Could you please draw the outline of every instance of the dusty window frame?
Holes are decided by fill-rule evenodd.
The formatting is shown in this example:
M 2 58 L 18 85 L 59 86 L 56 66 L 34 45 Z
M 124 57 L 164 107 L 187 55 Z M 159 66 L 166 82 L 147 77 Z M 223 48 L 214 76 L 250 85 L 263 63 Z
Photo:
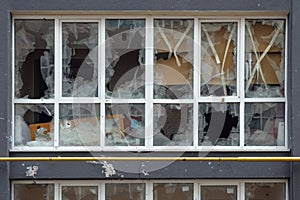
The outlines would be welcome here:
M 226 20 L 216 17 L 191 17 L 157 16 L 153 17 L 145 16 L 111 16 L 107 17 L 103 16 L 84 17 L 70 16 L 50 16 L 45 19 L 53 19 L 55 26 L 54 39 L 55 37 L 55 62 L 56 70 L 61 64 L 61 51 L 56 48 L 61 45 L 61 22 L 98 22 L 98 40 L 99 44 L 105 40 L 105 35 L 104 31 L 105 23 L 105 19 L 145 19 L 146 27 L 153 27 L 154 23 L 154 19 L 179 19 L 181 18 L 194 20 L 194 66 L 197 72 L 194 73 L 193 82 L 193 89 L 194 97 L 192 99 L 172 100 L 167 100 L 168 103 L 188 103 L 193 104 L 193 146 L 172 147 L 160 146 L 153 146 L 153 139 L 146 139 L 145 146 L 131 147 L 121 147 L 105 146 L 103 134 L 100 134 L 100 145 L 89 148 L 89 150 L 117 151 L 128 150 L 145 150 L 172 151 L 191 151 L 198 150 L 200 151 L 209 149 L 211 151 L 234 151 L 238 150 L 247 151 L 251 150 L 284 151 L 288 150 L 287 99 L 287 31 L 287 18 L 282 16 L 274 17 L 226 17 Z M 245 59 L 244 53 L 245 21 L 248 19 L 281 19 L 285 20 L 285 48 L 284 63 L 285 73 L 284 96 L 279 98 L 270 98 L 266 99 L 260 98 L 246 98 L 244 89 L 244 72 L 243 68 Z M 202 20 L 204 22 L 237 22 L 237 35 L 238 39 L 237 54 L 237 88 L 237 96 L 215 97 L 205 97 L 200 95 L 199 74 L 200 60 L 198 56 L 201 50 L 197 47 L 200 42 L 200 29 Z M 218 103 L 222 102 L 237 103 L 240 105 L 240 145 L 235 147 L 231 146 L 226 147 L 214 146 L 207 147 L 199 146 L 198 139 L 198 116 L 197 112 L 199 103 L 210 103 L 213 102 Z M 285 106 L 284 114 L 285 118 L 285 141 L 283 146 L 245 146 L 245 138 L 244 115 L 245 111 L 244 108 L 246 103 L 255 103 L 266 102 L 282 102 Z M 32 104 L 39 103 L 46 103 L 55 104 L 55 116 L 56 124 L 58 124 L 58 105 L 61 103 L 75 103 L 71 99 L 61 97 L 60 90 L 61 86 L 60 71 L 57 71 L 55 77 L 55 89 L 57 92 L 54 99 L 41 99 L 29 101 L 25 99 L 13 99 L 13 112 L 15 104 L 28 103 Z M 98 87 L 98 98 L 75 99 L 76 103 L 87 103 L 91 101 L 100 105 L 100 124 L 105 124 L 105 105 L 111 103 L 124 103 L 129 101 L 117 99 L 115 100 L 105 98 L 104 88 Z M 77 149 L 76 150 L 86 151 L 86 148 L 70 146 L 72 147 L 59 146 L 59 136 L 58 125 L 55 125 L 54 132 L 54 147 L 18 147 L 13 144 L 11 150 L 21 151 L 25 150 L 52 151 L 61 150 L 65 151 Z M 133 103 L 141 103 L 145 105 L 145 113 L 149 113 L 150 117 L 145 122 L 145 126 L 149 125 L 149 121 L 153 115 L 152 109 L 154 104 L 166 103 L 166 100 L 157 99 L 153 99 L 153 85 L 148 85 L 145 89 L 145 99 L 133 99 L 128 102 Z M 145 66 L 153 66 L 153 30 L 148 30 L 145 34 L 151 37 L 146 37 L 145 41 L 146 49 L 145 53 L 146 57 Z M 105 45 L 99 45 L 98 52 L 98 66 L 105 66 L 105 62 L 101 52 L 105 51 Z M 42 16 L 14 16 L 14 19 L 42 19 Z M 146 82 L 153 80 L 153 68 L 150 67 L 148 73 L 145 78 Z M 153 127 L 149 126 L 145 131 L 145 137 L 151 137 L 153 132 Z M 103 67 L 99 67 L 98 73 L 99 77 L 104 73 Z M 99 85 L 105 85 L 104 79 L 100 79 Z M 14 45 L 14 25 L 12 35 Z M 104 132 L 104 126 L 101 126 L 101 133 Z M 13 96 L 15 88 L 13 84 Z M 12 62 L 14 66 L 14 57 Z
M 229 185 L 232 186 L 232 185 L 236 186 L 237 190 L 237 200 L 245 198 L 246 192 L 245 188 L 247 184 L 256 183 L 261 185 L 268 184 L 282 184 L 284 189 L 285 195 L 284 200 L 289 200 L 289 185 L 288 180 L 284 179 L 226 179 L 228 180 L 222 179 L 216 180 L 206 179 L 196 180 L 184 179 L 180 180 L 176 179 L 169 179 L 167 180 L 114 180 L 104 181 L 88 180 L 90 181 L 82 180 L 65 180 L 41 181 L 37 180 L 33 182 L 34 181 L 12 181 L 11 186 L 11 196 L 12 200 L 14 200 L 15 185 L 33 185 L 31 184 L 39 185 L 52 184 L 54 189 L 54 200 L 61 199 L 62 187 L 65 186 L 76 186 L 74 187 L 83 186 L 89 186 L 98 188 L 98 199 L 105 200 L 105 186 L 107 183 L 112 184 L 117 184 L 121 183 L 126 184 L 144 184 L 145 193 L 145 199 L 153 200 L 153 189 L 155 184 L 168 184 L 172 183 L 183 184 L 192 184 L 193 194 L 194 198 L 201 199 L 201 186 L 223 186 L 225 187 Z M 147 199 L 146 197 L 151 197 Z

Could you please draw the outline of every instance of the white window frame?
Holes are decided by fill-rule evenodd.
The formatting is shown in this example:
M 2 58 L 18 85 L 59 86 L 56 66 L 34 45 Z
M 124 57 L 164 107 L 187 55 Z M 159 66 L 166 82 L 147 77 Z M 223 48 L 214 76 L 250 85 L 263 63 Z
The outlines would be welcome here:
M 98 180 L 62 180 L 40 181 L 37 180 L 33 181 L 12 181 L 11 186 L 11 194 L 12 200 L 14 200 L 14 185 L 19 184 L 54 184 L 54 200 L 60 200 L 61 198 L 62 186 L 98 186 L 98 200 L 105 200 L 105 184 L 108 183 L 125 183 L 123 184 L 134 183 L 138 184 L 140 183 L 145 184 L 145 200 L 153 200 L 153 185 L 156 183 L 189 183 L 193 184 L 193 190 L 194 199 L 198 199 L 201 200 L 201 186 L 223 186 L 232 185 L 237 186 L 237 200 L 245 200 L 245 183 L 281 183 L 285 185 L 286 200 L 290 199 L 289 198 L 289 185 L 287 179 L 209 179 L 193 180 L 185 179 L 181 180 L 175 179 L 171 179 L 167 180 L 104 180 L 106 181 Z
M 210 151 L 289 151 L 288 146 L 288 139 L 287 80 L 287 53 L 288 45 L 287 41 L 288 33 L 288 20 L 286 16 L 265 16 L 261 17 L 253 16 L 239 16 L 235 17 L 231 16 L 210 16 L 206 17 L 200 16 L 133 15 L 124 15 L 120 16 L 116 15 L 107 16 L 97 15 L 84 16 L 62 15 L 14 15 L 12 23 L 12 114 L 13 112 L 11 134 L 12 132 L 12 140 L 11 151 L 115 151 L 175 151 L 179 152 L 188 151 L 201 151 L 205 152 Z M 147 68 L 145 76 L 145 99 L 105 99 L 105 87 L 98 87 L 98 97 L 83 98 L 65 97 L 61 97 L 61 87 L 62 79 L 60 70 L 62 66 L 61 56 L 62 34 L 61 30 L 63 22 L 98 22 L 98 77 L 100 86 L 105 85 L 105 79 L 100 77 L 105 71 L 105 19 L 145 19 L 146 34 L 145 41 L 145 67 Z M 194 19 L 194 57 L 193 64 L 194 68 L 193 81 L 193 99 L 153 99 L 153 65 L 154 33 L 152 28 L 146 29 L 153 26 L 154 19 Z M 14 39 L 14 19 L 54 19 L 55 29 L 54 35 L 55 57 L 54 63 L 55 67 L 55 94 L 54 99 L 19 99 L 15 98 L 15 86 Z M 285 19 L 285 53 L 284 57 L 285 81 L 285 93 L 284 97 L 274 98 L 245 98 L 244 89 L 244 62 L 245 32 L 245 19 Z M 237 37 L 237 44 L 239 44 L 237 54 L 237 96 L 210 97 L 201 97 L 199 86 L 200 82 L 201 52 L 201 22 L 237 22 L 238 26 Z M 240 137 L 240 146 L 198 146 L 198 104 L 206 102 L 227 103 L 231 102 L 240 104 L 240 117 L 239 121 Z M 250 102 L 264 102 L 285 103 L 285 146 L 244 146 L 244 108 L 245 104 Z M 95 103 L 100 104 L 100 146 L 59 146 L 59 103 Z M 153 141 L 151 138 L 153 130 L 151 123 L 153 116 L 153 103 L 188 103 L 193 105 L 193 145 L 189 146 L 153 146 Z M 105 107 L 106 103 L 141 103 L 145 105 L 145 142 L 145 146 L 105 146 Z M 54 146 L 40 147 L 14 146 L 14 113 L 15 105 L 20 103 L 30 104 L 49 103 L 54 104 Z

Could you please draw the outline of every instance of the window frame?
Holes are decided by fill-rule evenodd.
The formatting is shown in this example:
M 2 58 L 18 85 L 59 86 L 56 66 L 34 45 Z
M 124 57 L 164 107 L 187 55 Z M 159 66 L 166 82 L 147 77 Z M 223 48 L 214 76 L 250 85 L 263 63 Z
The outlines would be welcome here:
M 285 184 L 285 192 L 286 200 L 290 199 L 289 198 L 289 183 L 287 179 L 227 179 L 203 179 L 199 180 L 185 179 L 181 180 L 175 179 L 170 179 L 166 180 L 53 180 L 49 181 L 45 180 L 38 180 L 32 181 L 28 180 L 24 181 L 25 180 L 11 181 L 11 199 L 14 200 L 14 192 L 15 190 L 14 185 L 19 184 L 54 184 L 54 200 L 58 200 L 61 199 L 62 190 L 62 186 L 98 186 L 98 200 L 105 200 L 105 184 L 110 183 L 115 184 L 122 183 L 126 184 L 131 183 L 139 184 L 140 183 L 145 184 L 145 200 L 153 200 L 153 185 L 156 183 L 188 183 L 193 184 L 193 193 L 194 199 L 198 199 L 201 200 L 201 186 L 220 186 L 233 185 L 237 187 L 237 200 L 245 200 L 245 187 L 246 183 L 278 183 Z
M 288 144 L 288 101 L 287 97 L 288 91 L 288 62 L 287 58 L 288 42 L 288 20 L 287 16 L 245 16 L 199 16 L 147 15 L 93 15 L 89 16 L 61 15 L 23 15 L 13 15 L 12 24 L 12 114 L 12 124 L 11 128 L 12 138 L 12 143 L 10 151 L 108 151 L 170 151 L 178 152 L 189 151 L 251 151 L 289 151 Z M 145 98 L 141 99 L 109 99 L 105 98 L 105 87 L 98 87 L 98 97 L 62 97 L 61 91 L 62 85 L 61 69 L 62 65 L 62 54 L 61 50 L 62 40 L 62 22 L 98 22 L 98 85 L 102 86 L 105 85 L 105 79 L 100 76 L 105 73 L 105 62 L 105 19 L 145 19 L 145 67 L 147 67 L 145 78 Z M 154 19 L 194 19 L 193 80 L 193 99 L 154 99 L 153 94 L 153 84 L 146 83 L 153 83 L 154 61 L 153 53 L 154 47 L 154 30 L 153 32 Z M 246 98 L 244 89 L 244 77 L 245 19 L 281 19 L 285 20 L 285 41 L 284 58 L 284 96 L 271 98 Z M 54 80 L 54 99 L 19 99 L 15 97 L 15 34 L 14 19 L 54 19 L 54 66 L 55 71 Z M 237 41 L 238 45 L 237 56 L 237 96 L 213 96 L 203 97 L 200 93 L 200 84 L 201 56 L 201 22 L 237 22 Z M 240 108 L 239 131 L 240 146 L 199 146 L 198 141 L 198 107 L 199 103 L 212 103 L 210 102 L 221 103 L 238 103 Z M 100 104 L 100 146 L 59 146 L 59 105 L 63 103 L 95 103 Z M 246 103 L 265 103 L 263 102 L 285 103 L 285 112 L 284 128 L 285 134 L 285 146 L 245 146 L 244 108 Z M 153 118 L 153 105 L 156 103 L 193 103 L 193 145 L 189 146 L 154 146 L 152 138 L 153 126 L 151 126 L 151 118 Z M 145 119 L 145 128 L 145 146 L 105 146 L 105 105 L 114 103 L 141 103 L 145 105 Z M 45 147 L 41 146 L 36 147 L 22 146 L 14 146 L 15 104 L 42 104 L 49 103 L 54 104 L 54 145 Z M 147 30 L 147 26 L 152 28 Z

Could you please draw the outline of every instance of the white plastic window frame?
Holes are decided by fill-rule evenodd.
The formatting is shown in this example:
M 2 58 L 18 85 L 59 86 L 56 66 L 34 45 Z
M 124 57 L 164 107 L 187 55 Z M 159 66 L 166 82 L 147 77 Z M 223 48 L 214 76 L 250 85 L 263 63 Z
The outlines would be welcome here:
M 12 120 L 12 124 L 14 124 L 14 108 L 15 104 L 22 103 L 34 104 L 41 103 L 50 103 L 55 105 L 54 128 L 54 146 L 40 147 L 14 146 L 14 126 L 11 127 L 12 139 L 11 151 L 111 151 L 195 151 L 275 151 L 289 151 L 288 147 L 287 90 L 287 48 L 288 25 L 286 16 L 270 16 L 258 17 L 254 16 L 232 17 L 206 17 L 184 16 L 163 16 L 157 15 L 153 16 L 135 15 L 92 16 L 74 16 L 70 15 L 66 16 L 62 15 L 57 16 L 23 15 L 13 16 L 12 24 L 17 19 L 53 19 L 55 23 L 55 58 L 54 62 L 55 68 L 55 87 L 55 95 L 54 99 L 16 99 L 14 93 L 14 70 L 14 24 L 12 28 L 12 111 L 13 115 Z M 105 73 L 105 19 L 145 19 L 145 67 L 147 68 L 145 78 L 145 99 L 105 99 L 105 88 L 100 86 L 105 86 L 105 79 L 100 76 Z M 153 99 L 153 69 L 154 61 L 153 57 L 154 43 L 154 33 L 153 28 L 146 27 L 154 27 L 154 19 L 194 19 L 194 55 L 193 64 L 194 68 L 193 81 L 193 99 Z M 244 63 L 245 33 L 245 19 L 281 19 L 285 20 L 285 53 L 284 57 L 285 79 L 285 93 L 284 97 L 274 98 L 245 98 L 244 85 Z M 101 79 L 98 83 L 98 97 L 61 97 L 61 85 L 62 81 L 60 69 L 62 65 L 61 56 L 61 51 L 62 33 L 61 29 L 63 22 L 98 22 L 98 79 Z M 237 33 L 237 70 L 237 96 L 200 96 L 200 75 L 201 61 L 200 57 L 201 49 L 200 45 L 201 41 L 201 22 L 237 22 L 238 26 Z M 240 146 L 198 146 L 198 103 L 238 103 L 240 106 Z M 264 102 L 285 103 L 285 146 L 244 146 L 244 108 L 245 104 L 250 102 Z M 96 103 L 100 104 L 100 146 L 59 146 L 59 103 Z M 152 134 L 153 128 L 151 124 L 153 116 L 153 103 L 186 103 L 193 104 L 193 146 L 153 146 Z M 145 104 L 145 141 L 145 146 L 105 146 L 105 109 L 105 103 L 140 103 Z
M 233 185 L 237 187 L 237 200 L 245 200 L 245 183 L 280 183 L 285 184 L 285 191 L 286 195 L 285 200 L 289 200 L 289 187 L 288 180 L 284 179 L 228 179 L 230 180 L 221 179 L 211 180 L 213 179 L 190 180 L 189 179 L 177 180 L 170 179 L 168 180 L 109 180 L 105 181 L 87 180 L 69 180 L 71 181 L 64 180 L 42 181 L 12 181 L 11 186 L 11 200 L 15 200 L 14 197 L 14 185 L 19 184 L 54 184 L 54 200 L 58 200 L 61 199 L 62 187 L 65 186 L 98 186 L 98 200 L 105 200 L 105 184 L 108 183 L 125 183 L 123 184 L 134 183 L 138 184 L 140 183 L 145 184 L 145 200 L 153 200 L 153 185 L 156 183 L 188 183 L 193 184 L 193 199 L 197 199 L 201 200 L 201 186 L 224 186 Z

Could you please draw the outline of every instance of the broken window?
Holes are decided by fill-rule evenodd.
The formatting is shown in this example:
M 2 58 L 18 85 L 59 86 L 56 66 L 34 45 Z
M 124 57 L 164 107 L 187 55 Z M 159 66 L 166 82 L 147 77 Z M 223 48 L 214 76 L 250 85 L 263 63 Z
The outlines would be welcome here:
M 193 200 L 194 198 L 193 184 L 191 183 L 154 183 L 153 186 L 153 199 L 158 200 Z
M 245 145 L 253 146 L 251 145 L 260 146 L 285 146 L 285 119 L 284 114 L 285 112 L 284 103 L 273 103 L 246 103 L 245 108 Z
M 41 199 L 54 200 L 54 184 L 14 184 L 14 200 L 30 200 Z
M 284 97 L 285 63 L 285 20 L 264 20 L 258 19 L 256 20 L 246 20 L 245 25 L 245 32 L 246 36 L 245 41 L 245 91 L 246 97 Z
M 15 104 L 15 116 L 14 145 L 17 146 L 53 146 L 54 138 L 54 104 Z
M 145 104 L 107 104 L 105 112 L 106 115 L 105 120 L 105 144 L 108 146 L 145 146 Z
M 258 199 L 271 200 L 285 200 L 286 198 L 286 187 L 285 183 L 246 183 L 245 186 L 245 200 L 254 200 Z
M 154 61 L 154 99 L 188 99 L 193 98 L 193 72 L 194 26 L 193 20 L 181 19 L 154 19 L 154 46 L 155 50 Z
M 236 52 L 237 44 L 237 23 L 231 22 L 214 22 L 212 23 L 201 23 L 201 78 L 200 76 L 201 84 L 201 95 L 204 96 L 237 96 L 237 87 L 236 83 L 237 77 L 237 50 Z
M 15 22 L 15 98 L 22 98 L 37 99 L 44 98 L 54 98 L 54 20 L 38 19 L 17 19 Z
M 13 148 L 23 150 L 36 146 L 41 149 L 45 147 L 54 150 L 69 148 L 80 149 L 84 146 L 89 146 L 99 150 L 118 149 L 114 146 L 125 146 L 129 149 L 139 150 L 144 149 L 148 150 L 165 148 L 171 150 L 176 146 L 183 151 L 190 146 L 201 151 L 203 146 L 220 146 L 216 149 L 234 149 L 255 146 L 260 149 L 264 148 L 287 149 L 286 105 L 285 89 L 286 61 L 286 18 L 252 18 L 239 17 L 226 20 L 216 18 L 172 17 L 127 17 L 122 19 L 115 16 L 90 16 L 87 20 L 54 16 L 50 20 L 41 15 L 39 19 L 29 19 L 15 15 L 14 19 L 13 90 Z
M 98 146 L 100 143 L 100 104 L 89 104 L 85 103 L 79 104 L 72 103 L 74 104 L 60 104 L 59 131 L 60 145 L 65 146 Z
M 106 95 L 107 98 L 122 98 L 129 99 L 144 98 L 145 94 L 145 20 L 133 19 L 107 19 L 105 30 L 106 38 L 105 47 L 106 51 L 105 62 L 105 73 Z
M 153 146 L 188 146 L 193 145 L 193 108 L 192 104 L 154 104 L 153 109 Z
M 97 90 L 98 84 L 98 23 L 92 22 L 63 22 L 62 25 L 62 96 L 67 97 L 93 97 L 98 96 Z
M 238 199 L 237 195 L 237 186 L 233 185 L 227 185 L 221 186 L 213 185 L 211 186 L 201 186 L 201 199 L 206 200 L 214 199 L 221 200 L 236 200 Z
M 62 195 L 62 200 L 98 200 L 98 186 L 62 186 L 61 190 L 62 192 L 61 197 Z
M 145 184 L 141 183 L 106 183 L 105 186 L 105 199 L 108 200 L 121 200 L 119 199 L 126 200 L 144 200 L 145 198 Z
M 215 146 L 213 145 L 222 146 L 239 146 L 239 137 L 240 139 L 239 132 L 239 103 L 200 103 L 199 106 L 199 127 L 198 125 L 199 131 L 199 145 L 204 146 Z

